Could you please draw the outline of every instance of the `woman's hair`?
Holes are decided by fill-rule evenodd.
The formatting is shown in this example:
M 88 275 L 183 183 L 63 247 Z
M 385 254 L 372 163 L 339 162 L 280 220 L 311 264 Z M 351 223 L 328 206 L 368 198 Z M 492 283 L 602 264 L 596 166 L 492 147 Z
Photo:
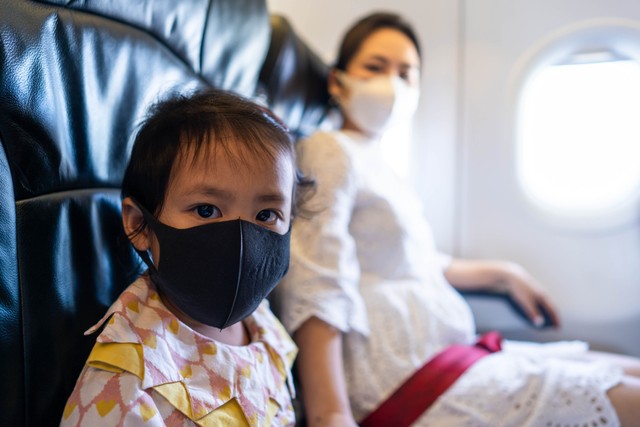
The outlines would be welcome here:
M 178 95 L 154 104 L 136 135 L 131 155 L 122 181 L 122 198 L 131 197 L 157 217 L 162 209 L 172 168 L 177 159 L 186 160 L 180 156 L 190 150 L 194 163 L 200 152 L 213 148 L 229 153 L 231 144 L 242 144 L 244 150 L 236 151 L 263 158 L 265 162 L 272 162 L 279 153 L 290 155 L 295 169 L 295 156 L 292 139 L 287 129 L 274 114 L 252 102 L 230 92 L 211 89 L 188 95 Z M 296 171 L 293 207 L 294 214 L 307 190 L 314 188 L 314 183 Z M 242 163 L 242 153 L 235 159 Z
M 396 30 L 407 36 L 413 43 L 418 53 L 418 55 L 421 59 L 421 51 L 417 36 L 411 25 L 397 14 L 381 12 L 377 12 L 369 15 L 356 22 L 345 34 L 341 43 L 335 68 L 344 71 L 351 60 L 357 53 L 365 39 L 379 29 L 388 28 Z

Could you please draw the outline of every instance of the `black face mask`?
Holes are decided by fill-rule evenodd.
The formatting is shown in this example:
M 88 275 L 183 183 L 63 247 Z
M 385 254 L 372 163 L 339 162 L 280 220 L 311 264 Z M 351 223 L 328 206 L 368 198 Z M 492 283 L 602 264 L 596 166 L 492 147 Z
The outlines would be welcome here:
M 147 222 L 157 237 L 160 248 L 160 261 L 158 269 L 151 261 L 147 252 L 139 252 L 149 269 L 152 280 L 166 297 L 188 316 L 204 324 L 223 329 L 249 316 L 273 289 L 288 270 L 289 258 L 290 228 L 286 234 L 282 235 L 255 224 L 240 219 L 213 223 L 185 229 L 176 229 L 158 221 L 144 208 L 140 207 Z

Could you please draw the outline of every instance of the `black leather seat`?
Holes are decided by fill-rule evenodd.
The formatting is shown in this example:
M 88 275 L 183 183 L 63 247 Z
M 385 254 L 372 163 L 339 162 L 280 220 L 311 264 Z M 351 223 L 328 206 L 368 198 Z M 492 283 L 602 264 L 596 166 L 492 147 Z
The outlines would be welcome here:
M 95 337 L 83 337 L 83 331 L 95 323 L 117 296 L 141 270 L 139 260 L 129 248 L 121 229 L 119 187 L 130 149 L 132 134 L 150 104 L 168 93 L 190 91 L 205 85 L 233 90 L 249 97 L 258 97 L 276 109 L 295 134 L 302 134 L 322 118 L 322 98 L 302 93 L 314 79 L 327 75 L 321 63 L 290 32 L 269 50 L 271 25 L 264 0 L 151 0 L 140 2 L 127 0 L 55 1 L 1 0 L 0 5 L 0 337 L 0 424 L 4 426 L 33 425 L 57 425 L 65 402 L 74 385 Z M 311 78 L 298 76 L 312 69 Z M 268 52 L 270 60 L 262 67 Z
M 270 20 L 272 31 L 270 47 L 262 68 L 259 80 L 258 93 L 265 98 L 269 107 L 279 116 L 285 118 L 295 137 L 300 138 L 308 136 L 319 127 L 330 122 L 329 95 L 327 89 L 327 77 L 329 68 L 309 47 L 303 40 L 299 38 L 290 23 L 285 17 L 278 15 L 272 15 Z

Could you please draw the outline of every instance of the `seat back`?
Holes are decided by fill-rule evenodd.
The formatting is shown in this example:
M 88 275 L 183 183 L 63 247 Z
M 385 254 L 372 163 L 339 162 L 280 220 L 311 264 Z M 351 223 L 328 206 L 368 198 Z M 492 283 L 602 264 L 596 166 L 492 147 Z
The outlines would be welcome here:
M 329 95 L 327 89 L 328 66 L 318 56 L 297 34 L 287 19 L 280 15 L 272 15 L 270 20 L 272 30 L 271 41 L 267 56 L 260 72 L 258 93 L 264 97 L 269 108 L 286 121 L 294 136 L 298 139 L 309 135 L 320 127 L 331 125 L 332 118 L 329 114 Z
M 0 394 L 0 425 L 58 425 L 65 404 L 96 336 L 83 337 L 83 332 L 97 322 L 121 291 L 139 274 L 141 264 L 129 247 L 121 228 L 119 188 L 132 143 L 132 135 L 151 103 L 170 93 L 180 93 L 207 86 L 229 89 L 253 97 L 270 38 L 270 24 L 265 2 L 257 0 L 150 0 L 142 2 L 126 0 L 56 1 L 1 0 L 0 5 L 0 373 L 3 382 Z

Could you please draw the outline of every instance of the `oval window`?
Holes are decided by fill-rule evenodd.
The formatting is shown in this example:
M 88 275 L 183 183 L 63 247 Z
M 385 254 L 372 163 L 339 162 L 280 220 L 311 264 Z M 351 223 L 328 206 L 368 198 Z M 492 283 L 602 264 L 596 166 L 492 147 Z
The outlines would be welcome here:
M 526 195 L 537 207 L 557 216 L 603 220 L 619 217 L 620 212 L 636 206 L 640 185 L 640 65 L 631 59 L 618 57 L 609 51 L 585 54 L 575 54 L 562 63 L 544 67 L 534 73 L 523 88 L 519 114 L 518 174 Z

